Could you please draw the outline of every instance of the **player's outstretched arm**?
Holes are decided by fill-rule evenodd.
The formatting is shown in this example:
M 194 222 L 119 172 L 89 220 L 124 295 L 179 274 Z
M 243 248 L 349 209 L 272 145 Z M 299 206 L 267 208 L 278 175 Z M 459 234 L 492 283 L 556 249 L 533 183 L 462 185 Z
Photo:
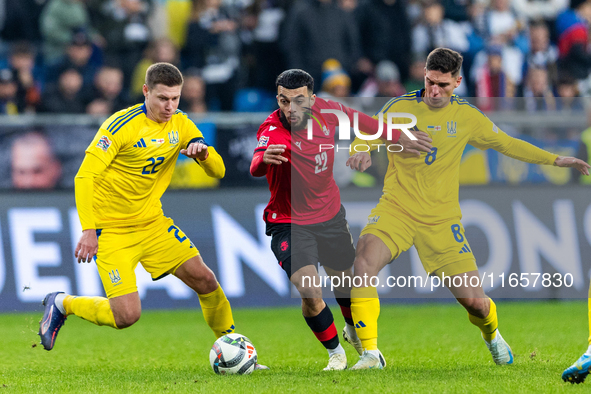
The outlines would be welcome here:
M 379 139 L 401 145 L 404 151 L 419 156 L 421 152 L 429 153 L 432 148 L 431 144 L 432 140 L 426 132 L 415 130 L 408 131 L 414 138 L 401 130 L 394 129 L 390 139 L 388 139 L 388 128 L 385 123 L 382 127 L 382 135 L 379 136 Z M 327 100 L 326 102 L 335 109 L 344 109 L 351 122 L 354 122 L 354 115 L 357 114 L 359 127 L 362 131 L 370 133 L 371 132 L 375 133 L 379 128 L 379 120 L 375 117 L 371 117 L 361 112 L 338 103 Z
M 357 170 L 363 172 L 370 167 L 372 163 L 370 154 L 367 152 L 358 152 L 353 155 L 347 160 L 346 165 L 350 167 L 353 170 Z
M 554 162 L 554 165 L 561 167 L 567 167 L 574 168 L 579 171 L 583 175 L 589 175 L 589 170 L 591 167 L 589 164 L 582 160 L 574 157 L 570 157 L 558 156 Z

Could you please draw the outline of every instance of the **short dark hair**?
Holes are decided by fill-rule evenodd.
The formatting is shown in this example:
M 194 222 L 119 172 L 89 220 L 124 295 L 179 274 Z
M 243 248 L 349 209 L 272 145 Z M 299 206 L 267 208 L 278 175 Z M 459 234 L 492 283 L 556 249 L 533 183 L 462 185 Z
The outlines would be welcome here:
M 162 84 L 166 86 L 171 87 L 183 85 L 183 76 L 178 68 L 170 63 L 160 62 L 161 63 L 156 63 L 149 66 L 146 72 L 145 84 L 147 85 L 148 89 L 153 89 L 156 84 Z
M 426 69 L 429 71 L 439 71 L 443 73 L 450 73 L 454 77 L 458 76 L 462 65 L 463 59 L 462 55 L 457 52 L 447 48 L 437 48 L 428 55 L 426 63 Z
M 291 69 L 283 72 L 277 77 L 276 82 L 276 87 L 282 86 L 287 89 L 297 89 L 306 86 L 309 91 L 313 93 L 314 85 L 314 80 L 312 76 L 303 70 L 299 69 Z

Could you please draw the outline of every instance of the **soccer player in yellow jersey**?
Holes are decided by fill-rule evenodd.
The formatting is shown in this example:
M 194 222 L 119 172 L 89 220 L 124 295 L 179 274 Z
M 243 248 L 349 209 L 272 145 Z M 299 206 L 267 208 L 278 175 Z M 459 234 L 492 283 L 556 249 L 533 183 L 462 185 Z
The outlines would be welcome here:
M 358 242 L 354 266 L 355 276 L 374 276 L 386 265 L 414 244 L 426 271 L 432 275 L 453 277 L 444 282 L 458 302 L 467 310 L 470 322 L 478 327 L 496 364 L 512 364 L 513 358 L 511 350 L 498 331 L 498 323 L 495 303 L 485 295 L 482 287 L 470 287 L 470 278 L 479 275 L 474 256 L 464 233 L 459 202 L 459 173 L 460 159 L 467 143 L 481 149 L 492 148 L 510 157 L 531 163 L 577 168 L 583 174 L 588 175 L 590 166 L 583 161 L 570 157 L 561 157 L 538 148 L 524 141 L 508 136 L 475 107 L 452 94 L 463 80 L 459 73 L 463 57 L 457 52 L 439 47 L 428 55 L 425 71 L 425 88 L 391 100 L 381 109 L 382 113 L 409 113 L 416 116 L 418 129 L 427 131 L 430 135 L 433 147 L 430 153 L 417 156 L 400 153 L 388 153 L 389 164 L 384 183 L 383 195 L 371 214 Z M 357 332 L 365 350 L 353 369 L 384 368 L 385 361 L 377 346 L 377 324 L 380 306 L 376 288 L 364 283 L 361 287 L 353 288 L 351 308 Z M 353 144 L 352 155 L 346 163 L 352 168 L 363 171 L 371 165 L 370 155 L 355 147 L 369 142 L 357 138 Z M 462 277 L 461 285 L 454 288 L 454 276 Z M 408 119 L 400 119 L 397 123 L 408 123 Z
M 148 68 L 143 89 L 145 102 L 118 112 L 106 120 L 87 149 L 85 158 L 75 179 L 75 196 L 83 232 L 75 251 L 78 262 L 90 262 L 95 255 L 96 263 L 107 297 L 78 297 L 58 292 L 48 294 L 44 300 L 45 312 L 40 327 L 41 342 L 46 350 L 52 350 L 58 332 L 68 315 L 76 315 L 95 324 L 121 329 L 131 326 L 140 319 L 141 307 L 134 271 L 139 261 L 155 281 L 169 274 L 175 275 L 198 294 L 205 319 L 217 338 L 235 330 L 230 305 L 214 274 L 204 263 L 195 245 L 171 219 L 164 216 L 160 199 L 169 184 L 179 152 L 193 159 L 212 177 L 221 178 L 226 174 L 223 160 L 213 147 L 206 144 L 200 131 L 184 112 L 177 110 L 183 83 L 182 73 L 173 64 L 157 63 Z

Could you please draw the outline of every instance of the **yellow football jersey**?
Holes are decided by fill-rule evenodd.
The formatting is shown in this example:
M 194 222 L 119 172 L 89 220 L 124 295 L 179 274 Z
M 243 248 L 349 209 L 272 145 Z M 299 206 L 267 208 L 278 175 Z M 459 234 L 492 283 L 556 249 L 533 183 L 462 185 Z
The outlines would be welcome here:
M 116 113 L 104 122 L 86 151 L 87 155 L 92 155 L 106 165 L 106 169 L 95 176 L 92 191 L 94 225 L 84 218 L 79 208 L 83 228 L 102 228 L 138 225 L 152 221 L 163 214 L 160 199 L 170 182 L 180 150 L 186 148 L 190 142 L 203 141 L 202 133 L 183 111 L 178 110 L 167 123 L 158 123 L 147 118 L 145 104 L 139 104 Z M 199 163 L 205 167 L 212 163 L 223 171 L 223 162 L 213 148 L 209 147 L 209 158 Z M 77 190 L 77 204 L 79 204 L 79 191 Z M 83 162 L 78 178 L 85 165 Z
M 429 154 L 423 152 L 418 156 L 401 153 L 388 152 L 389 165 L 384 179 L 383 198 L 397 205 L 412 218 L 421 223 L 432 224 L 440 223 L 455 217 L 461 217 L 459 201 L 459 172 L 461 157 L 467 143 L 483 150 L 492 148 L 508 156 L 531 163 L 552 165 L 558 156 L 538 148 L 526 142 L 509 136 L 502 131 L 477 108 L 454 94 L 447 106 L 440 108 L 429 107 L 422 99 L 423 89 L 390 100 L 376 115 L 376 119 L 382 111 L 386 123 L 388 113 L 409 113 L 415 115 L 417 119 L 416 129 L 427 132 L 432 139 L 433 148 Z M 356 146 L 363 144 L 370 145 L 371 150 L 378 149 L 377 144 L 384 144 L 383 140 L 365 141 L 356 138 L 351 147 L 351 155 L 363 150 Z M 402 117 L 395 117 L 392 123 L 407 124 L 412 120 Z

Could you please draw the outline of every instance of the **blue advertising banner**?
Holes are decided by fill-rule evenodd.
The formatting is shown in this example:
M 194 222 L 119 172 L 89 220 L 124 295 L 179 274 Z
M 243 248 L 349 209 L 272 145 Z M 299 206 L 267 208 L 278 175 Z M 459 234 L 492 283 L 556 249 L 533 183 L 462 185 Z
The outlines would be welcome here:
M 483 287 L 492 298 L 587 298 L 591 248 L 591 204 L 587 188 L 579 186 L 557 188 L 550 186 L 522 187 L 466 187 L 461 189 L 462 222 L 479 266 Z M 264 189 L 243 189 L 196 191 L 168 191 L 163 198 L 164 210 L 196 245 L 205 261 L 215 272 L 233 306 L 299 305 L 299 299 L 291 297 L 291 286 L 270 250 L 270 237 L 266 236 L 261 214 L 270 194 Z M 94 263 L 78 264 L 72 256 L 81 231 L 72 191 L 45 193 L 4 193 L 0 199 L 0 312 L 38 310 L 40 302 L 47 292 L 60 290 L 79 295 L 100 295 L 104 294 Z M 427 278 L 415 249 L 411 249 L 381 271 L 378 290 L 382 299 L 397 302 L 418 298 L 449 298 L 449 292 L 441 286 L 416 284 L 418 277 Z M 143 308 L 193 308 L 199 304 L 196 295 L 176 278 L 170 276 L 158 281 L 153 281 L 139 264 L 136 273 Z M 342 197 L 355 241 L 382 192 L 378 189 L 343 189 Z

